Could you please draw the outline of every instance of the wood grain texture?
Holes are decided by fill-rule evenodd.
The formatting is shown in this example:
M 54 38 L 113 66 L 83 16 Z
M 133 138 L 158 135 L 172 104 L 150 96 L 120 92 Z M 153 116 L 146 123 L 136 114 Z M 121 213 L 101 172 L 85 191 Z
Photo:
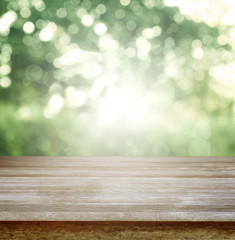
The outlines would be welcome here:
M 235 157 L 104 157 L 0 157 L 0 221 L 133 221 L 235 221 Z
M 0 222 L 0 240 L 40 240 L 45 239 L 68 240 L 101 240 L 148 240 L 208 240 L 235 240 L 235 222 L 145 222 L 124 222 L 120 221 L 116 222 L 109 222 L 105 221 L 99 222 L 83 222 L 79 221 L 73 222 L 44 221 L 36 222 L 31 221 L 27 222 L 21 221 L 15 222 L 10 221 Z

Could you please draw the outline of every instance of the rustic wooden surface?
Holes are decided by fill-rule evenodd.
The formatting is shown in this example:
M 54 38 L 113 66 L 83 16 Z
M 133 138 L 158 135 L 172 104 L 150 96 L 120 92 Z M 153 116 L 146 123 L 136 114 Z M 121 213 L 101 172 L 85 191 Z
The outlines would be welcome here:
M 4 222 L 0 222 L 0 240 L 55 240 L 111 240 L 226 240 L 235 240 L 235 222 L 145 222 L 112 222 L 79 222 L 60 222 L 56 221 L 44 222 L 40 221 L 34 222 L 29 221 L 25 222 L 23 221 L 17 222 L 8 221 Z
M 148 157 L 27 157 L 0 157 L 0 221 L 123 221 L 235 221 L 235 157 L 160 157 L 154 158 Z

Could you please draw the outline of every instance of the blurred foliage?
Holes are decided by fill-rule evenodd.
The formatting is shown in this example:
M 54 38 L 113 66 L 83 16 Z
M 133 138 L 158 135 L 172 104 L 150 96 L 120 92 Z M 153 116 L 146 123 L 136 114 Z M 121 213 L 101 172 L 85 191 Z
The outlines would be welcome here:
M 125 0 L 117 1 L 77 0 L 57 1 L 41 0 L 1 0 L 0 6 L 0 155 L 144 155 L 148 156 L 175 155 L 235 155 L 234 92 L 234 64 L 235 58 L 233 45 L 229 38 L 230 27 L 219 25 L 212 27 L 203 22 L 195 22 L 182 14 L 177 7 L 167 7 L 161 0 Z

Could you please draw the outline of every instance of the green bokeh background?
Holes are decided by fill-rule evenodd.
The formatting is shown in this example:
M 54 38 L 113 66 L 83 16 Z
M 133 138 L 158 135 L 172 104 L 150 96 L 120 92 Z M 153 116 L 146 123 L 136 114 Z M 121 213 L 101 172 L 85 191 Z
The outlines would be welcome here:
M 212 69 L 219 65 L 225 66 L 235 60 L 234 51 L 231 44 L 218 42 L 218 36 L 228 36 L 230 27 L 219 24 L 213 28 L 202 22 L 195 22 L 180 13 L 178 8 L 165 6 L 161 0 L 133 0 L 125 7 L 119 1 L 75 0 L 43 0 L 22 0 L 18 1 L 2 0 L 0 4 L 0 15 L 2 19 L 8 11 L 17 18 L 0 35 L 0 155 L 109 155 L 160 156 L 167 155 L 182 156 L 235 155 L 234 88 L 216 80 Z M 127 85 L 130 91 L 137 91 L 136 104 L 146 107 L 145 111 L 136 111 L 135 117 L 137 121 L 130 120 L 127 115 L 121 114 L 111 124 L 99 119 L 103 98 L 112 110 L 112 102 L 106 97 L 111 88 L 125 89 Z M 75 49 L 80 49 L 70 65 L 62 61 L 62 56 Z M 43 40 L 42 30 L 49 27 L 53 28 L 53 36 Z M 103 23 L 107 28 L 106 33 L 97 34 L 94 27 L 99 23 Z M 26 33 L 24 27 L 26 22 L 32 22 L 35 28 L 31 33 Z M 93 23 L 89 26 L 84 25 L 84 15 L 92 16 Z M 124 106 L 120 105 L 110 112 L 110 116 Z M 75 105 L 68 89 L 73 90 Z M 116 80 L 106 81 L 110 78 Z

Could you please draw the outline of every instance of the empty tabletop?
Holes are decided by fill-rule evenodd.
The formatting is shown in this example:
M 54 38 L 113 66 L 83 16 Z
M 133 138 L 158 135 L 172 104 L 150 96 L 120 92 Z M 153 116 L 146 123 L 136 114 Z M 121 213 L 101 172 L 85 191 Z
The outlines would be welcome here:
M 235 157 L 30 157 L 0 157 L 0 221 L 231 221 L 235 221 Z

